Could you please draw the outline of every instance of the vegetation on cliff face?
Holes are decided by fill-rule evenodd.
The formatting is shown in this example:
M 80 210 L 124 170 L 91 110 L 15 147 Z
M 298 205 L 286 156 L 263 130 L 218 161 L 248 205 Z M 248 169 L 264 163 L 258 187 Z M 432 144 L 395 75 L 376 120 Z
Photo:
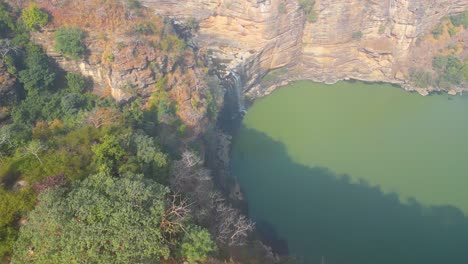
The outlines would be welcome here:
M 468 61 L 466 60 L 463 62 L 459 59 L 453 55 L 449 55 L 445 56 L 438 56 L 434 57 L 432 65 L 435 74 L 426 70 L 416 69 L 414 68 L 410 70 L 410 79 L 414 85 L 421 88 L 434 87 L 449 89 L 454 86 L 459 85 L 468 80 L 467 70 L 468 68 Z
M 209 171 L 203 165 L 202 131 L 209 128 L 193 126 L 198 121 L 202 127 L 209 120 L 217 120 L 216 91 L 208 89 L 205 67 L 183 39 L 179 38 L 170 23 L 158 18 L 150 21 L 146 15 L 153 16 L 135 1 L 101 1 L 87 0 L 69 2 L 84 9 L 95 8 L 92 12 L 76 12 L 67 17 L 70 6 L 60 5 L 59 1 L 41 1 L 40 6 L 33 5 L 12 7 L 0 2 L 0 31 L 3 50 L 0 77 L 12 83 L 5 92 L 0 90 L 0 208 L 0 260 L 8 260 L 13 256 L 15 262 L 50 262 L 54 263 L 117 260 L 121 262 L 203 261 L 218 255 L 219 249 L 245 244 L 254 224 L 230 205 L 216 190 Z M 48 57 L 43 48 L 32 41 L 31 35 L 41 25 L 49 31 L 55 30 L 55 50 L 68 57 L 79 60 L 83 57 L 96 63 L 108 63 L 113 72 L 151 68 L 150 75 L 156 73 L 155 81 L 140 89 L 133 83 L 128 83 L 128 89 L 135 92 L 132 99 L 119 103 L 102 93 L 96 95 L 91 81 L 76 72 L 72 73 L 59 68 L 55 61 Z M 26 27 L 25 15 L 18 17 L 20 9 L 33 11 L 37 14 L 49 13 L 53 19 L 46 25 L 37 21 Z M 105 48 L 102 54 L 111 54 L 116 62 L 100 60 L 105 56 L 92 57 L 98 53 L 89 46 L 90 42 Z M 98 39 L 99 33 L 107 36 Z M 164 59 L 158 62 L 159 55 Z
M 300 6 L 304 11 L 306 15 L 307 19 L 307 21 L 312 23 L 316 21 L 317 19 L 317 15 L 314 9 L 315 1 L 316 0 L 299 0 L 299 4 Z
M 446 41 L 452 39 L 445 48 L 439 50 L 438 55 L 432 58 L 432 71 L 429 69 L 411 68 L 409 72 L 409 78 L 412 84 L 419 88 L 431 88 L 449 89 L 460 86 L 468 80 L 466 72 L 468 68 L 467 60 L 463 60 L 464 56 L 463 42 L 458 36 L 459 33 L 463 34 L 466 29 L 468 21 L 467 19 L 468 10 L 462 13 L 454 16 L 444 18 L 433 28 L 431 41 Z
M 84 44 L 82 42 L 84 35 L 83 31 L 79 28 L 75 27 L 60 27 L 55 33 L 54 40 L 55 38 L 55 49 L 59 52 L 68 57 L 72 58 L 76 60 L 80 58 L 84 54 L 85 50 Z
M 25 25 L 28 29 L 33 31 L 37 30 L 41 27 L 45 26 L 48 22 L 49 18 L 48 14 L 38 8 L 37 4 L 31 2 L 27 8 L 23 9 L 22 14 L 22 18 Z

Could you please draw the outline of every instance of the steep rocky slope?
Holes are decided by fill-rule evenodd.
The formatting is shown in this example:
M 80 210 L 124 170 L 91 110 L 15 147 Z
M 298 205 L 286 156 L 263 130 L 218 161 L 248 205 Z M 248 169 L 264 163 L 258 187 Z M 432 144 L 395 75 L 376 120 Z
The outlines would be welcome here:
M 247 81 L 243 91 L 254 96 L 259 96 L 270 91 L 270 87 L 260 86 L 256 83 L 267 71 L 286 66 L 289 79 L 309 79 L 326 82 L 334 82 L 338 80 L 351 78 L 372 81 L 382 81 L 400 84 L 405 88 L 412 89 L 408 82 L 408 72 L 411 67 L 425 66 L 430 69 L 432 57 L 448 45 L 457 42 L 467 43 L 468 35 L 467 30 L 461 30 L 455 37 L 433 42 L 427 36 L 431 30 L 443 17 L 461 12 L 468 8 L 468 0 L 338 0 L 316 0 L 317 22 L 308 23 L 296 0 L 188 0 L 183 3 L 173 0 L 142 0 L 145 5 L 154 9 L 156 13 L 178 19 L 195 18 L 201 22 L 201 30 L 197 40 L 200 46 L 212 51 L 213 56 L 222 60 L 230 70 L 244 71 Z M 464 52 L 461 59 L 466 59 L 466 48 Z M 418 89 L 423 94 L 427 93 L 426 89 Z
M 157 89 L 166 91 L 177 110 L 177 114 L 184 124 L 195 129 L 200 129 L 207 123 L 208 107 L 213 98 L 213 94 L 207 89 L 208 85 L 206 62 L 203 52 L 198 52 L 188 45 L 186 41 L 177 36 L 174 28 L 151 10 L 143 8 L 137 4 L 132 7 L 129 1 L 101 0 L 85 0 L 81 1 L 61 0 L 38 0 L 37 5 L 49 14 L 51 18 L 48 24 L 42 30 L 31 33 L 34 41 L 42 46 L 50 57 L 62 68 L 67 71 L 78 72 L 92 80 L 95 93 L 104 96 L 110 95 L 119 101 L 139 97 L 148 99 Z M 84 43 L 86 47 L 86 53 L 84 57 L 77 60 L 70 59 L 57 52 L 54 47 L 54 33 L 61 26 L 81 28 L 85 33 Z M 26 5 L 27 1 L 12 0 L 10 4 L 20 9 Z

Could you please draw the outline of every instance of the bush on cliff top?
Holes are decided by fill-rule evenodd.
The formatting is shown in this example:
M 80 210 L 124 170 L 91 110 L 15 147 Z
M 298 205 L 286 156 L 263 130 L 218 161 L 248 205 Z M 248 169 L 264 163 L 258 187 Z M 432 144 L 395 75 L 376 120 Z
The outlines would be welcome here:
M 62 54 L 75 60 L 79 59 L 83 55 L 85 51 L 85 47 L 82 41 L 84 35 L 83 31 L 79 28 L 75 27 L 60 27 L 55 33 L 55 49 Z
M 34 31 L 38 30 L 41 27 L 45 26 L 48 22 L 49 18 L 48 14 L 38 8 L 37 4 L 33 3 L 30 3 L 28 7 L 22 10 L 22 18 L 24 23 L 29 30 Z

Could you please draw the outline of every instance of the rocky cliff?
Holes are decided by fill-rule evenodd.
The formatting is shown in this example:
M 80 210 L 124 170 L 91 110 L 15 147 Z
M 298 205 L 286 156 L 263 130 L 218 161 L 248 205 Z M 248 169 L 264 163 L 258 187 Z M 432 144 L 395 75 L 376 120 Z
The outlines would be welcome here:
M 411 67 L 425 67 L 430 69 L 433 56 L 449 45 L 461 43 L 463 48 L 461 58 L 466 60 L 468 34 L 466 30 L 461 30 L 454 36 L 435 41 L 430 37 L 430 31 L 443 17 L 459 13 L 468 8 L 468 0 L 316 0 L 314 8 L 318 16 L 315 23 L 308 23 L 303 12 L 296 0 L 189 0 L 182 2 L 174 0 L 141 0 L 145 5 L 153 9 L 156 13 L 178 19 L 194 18 L 200 21 L 201 29 L 196 39 L 200 46 L 211 51 L 212 56 L 227 66 L 227 70 L 242 70 L 247 75 L 244 93 L 253 96 L 260 96 L 271 91 L 271 87 L 258 85 L 258 81 L 269 71 L 282 67 L 288 68 L 288 79 L 309 79 L 330 83 L 345 79 L 354 79 L 389 82 L 399 84 L 408 89 L 413 89 L 408 82 L 408 72 Z M 420 93 L 425 94 L 428 89 L 419 89 Z

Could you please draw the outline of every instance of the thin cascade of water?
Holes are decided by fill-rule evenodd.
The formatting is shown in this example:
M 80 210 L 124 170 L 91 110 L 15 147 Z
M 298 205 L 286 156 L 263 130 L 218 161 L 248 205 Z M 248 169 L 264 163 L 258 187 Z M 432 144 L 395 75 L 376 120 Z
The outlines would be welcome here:
M 245 115 L 246 111 L 245 105 L 244 104 L 242 92 L 244 84 L 242 77 L 240 74 L 234 71 L 231 71 L 228 75 L 227 77 L 229 85 L 228 86 L 228 93 L 229 93 L 233 96 L 232 100 L 233 98 L 236 102 L 237 108 L 237 114 L 241 116 Z M 232 117 L 235 118 L 237 117 Z

